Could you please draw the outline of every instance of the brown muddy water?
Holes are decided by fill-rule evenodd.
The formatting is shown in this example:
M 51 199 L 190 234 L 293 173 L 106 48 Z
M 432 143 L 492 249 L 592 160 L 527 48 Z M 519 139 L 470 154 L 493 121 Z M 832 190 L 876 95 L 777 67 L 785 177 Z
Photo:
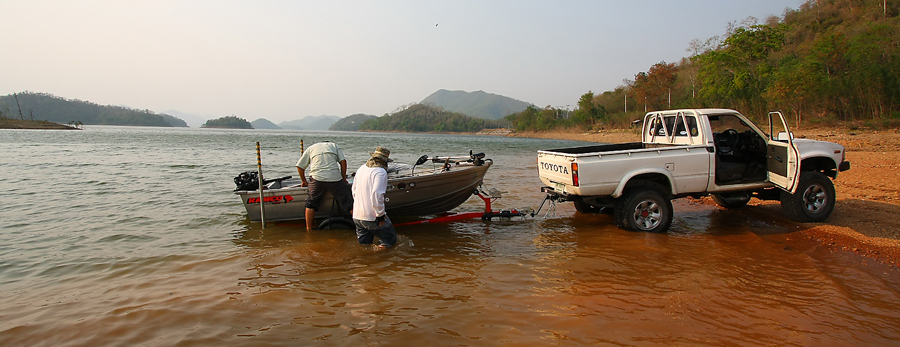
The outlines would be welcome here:
M 548 216 L 487 222 L 480 220 L 398 227 L 401 241 L 396 248 L 380 253 L 356 244 L 352 231 L 318 231 L 307 234 L 299 223 L 268 224 L 265 229 L 247 219 L 238 197 L 232 194 L 234 175 L 255 168 L 255 141 L 262 142 L 264 172 L 269 177 L 294 174 L 300 137 L 307 145 L 327 138 L 342 145 L 354 169 L 376 145 L 387 146 L 397 161 L 410 163 L 422 155 L 459 155 L 474 149 L 495 160 L 484 184 L 508 192 L 494 208 L 536 208 L 541 199 L 534 158 L 536 150 L 579 144 L 565 141 L 493 137 L 328 132 L 90 127 L 78 132 L 0 130 L 0 192 L 0 346 L 143 346 L 388 345 L 606 345 L 613 346 L 734 345 L 871 346 L 900 345 L 900 276 L 897 271 L 854 255 L 822 247 L 792 232 L 798 227 L 759 206 L 745 211 L 726 211 L 678 200 L 672 231 L 662 235 L 617 230 L 608 216 L 577 214 L 571 204 L 559 204 Z M 482 204 L 474 197 L 457 210 L 478 211 Z

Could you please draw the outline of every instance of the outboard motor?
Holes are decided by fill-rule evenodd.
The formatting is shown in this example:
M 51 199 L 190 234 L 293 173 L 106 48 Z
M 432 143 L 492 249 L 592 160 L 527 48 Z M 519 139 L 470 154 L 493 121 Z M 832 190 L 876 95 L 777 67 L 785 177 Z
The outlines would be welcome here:
M 474 154 L 470 149 L 470 159 L 469 161 L 473 162 L 475 166 L 480 166 L 484 164 L 484 159 L 485 155 L 482 151 L 482 153 L 478 153 Z
M 235 177 L 234 181 L 237 187 L 235 191 L 243 190 L 250 191 L 258 190 L 259 186 L 258 173 L 257 171 L 247 171 L 249 172 L 244 172 Z

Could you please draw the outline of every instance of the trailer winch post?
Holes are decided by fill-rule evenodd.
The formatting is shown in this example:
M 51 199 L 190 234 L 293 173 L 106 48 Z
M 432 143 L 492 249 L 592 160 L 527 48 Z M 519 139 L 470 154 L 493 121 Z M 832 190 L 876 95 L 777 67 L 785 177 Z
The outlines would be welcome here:
M 263 190 L 264 186 L 263 181 L 264 181 L 263 174 L 261 168 L 261 163 L 260 144 L 257 140 L 256 145 L 257 165 L 258 171 L 259 193 L 260 213 L 261 221 L 263 230 L 265 227 L 265 220 L 264 203 Z

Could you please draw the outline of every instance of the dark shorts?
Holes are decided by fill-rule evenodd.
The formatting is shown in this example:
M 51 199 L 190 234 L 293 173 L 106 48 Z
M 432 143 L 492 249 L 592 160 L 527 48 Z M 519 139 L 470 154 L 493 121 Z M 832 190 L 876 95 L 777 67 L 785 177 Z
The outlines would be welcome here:
M 342 214 L 351 214 L 353 203 L 351 185 L 343 180 L 334 182 L 317 181 L 311 178 L 308 183 L 308 196 L 306 200 L 306 208 L 317 210 L 326 192 L 331 192 L 339 206 L 340 210 Z

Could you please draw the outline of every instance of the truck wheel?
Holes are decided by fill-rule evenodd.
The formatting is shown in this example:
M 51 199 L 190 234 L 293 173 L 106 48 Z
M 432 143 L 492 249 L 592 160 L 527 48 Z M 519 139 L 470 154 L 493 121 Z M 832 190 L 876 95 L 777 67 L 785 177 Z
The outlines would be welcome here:
M 799 222 L 821 222 L 828 218 L 834 209 L 835 201 L 835 190 L 832 181 L 822 173 L 813 171 L 803 171 L 800 176 L 796 192 L 793 194 L 786 192 L 781 192 L 781 203 L 782 209 L 787 216 L 792 219 Z
M 621 198 L 617 199 L 616 206 L 614 210 L 614 219 L 618 227 L 626 230 L 652 232 L 663 232 L 667 231 L 672 222 L 673 216 L 673 209 L 671 201 L 665 198 L 661 193 L 654 189 L 646 188 L 638 188 L 627 191 Z
M 748 192 L 736 192 L 732 193 L 712 194 L 712 199 L 717 205 L 727 209 L 734 209 L 739 208 L 745 206 L 749 202 L 751 198 Z

